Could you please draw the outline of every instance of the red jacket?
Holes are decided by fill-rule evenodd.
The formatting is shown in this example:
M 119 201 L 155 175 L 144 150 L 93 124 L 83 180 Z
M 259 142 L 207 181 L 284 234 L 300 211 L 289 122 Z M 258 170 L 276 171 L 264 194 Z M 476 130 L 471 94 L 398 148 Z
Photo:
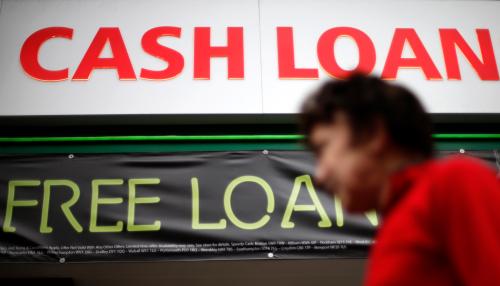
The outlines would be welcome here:
M 450 285 L 500 285 L 500 183 L 494 169 L 481 160 L 463 155 L 455 155 L 439 159 L 432 159 L 411 165 L 393 174 L 390 179 L 390 187 L 388 205 L 382 211 L 383 221 L 370 254 L 365 285 L 373 286 Z

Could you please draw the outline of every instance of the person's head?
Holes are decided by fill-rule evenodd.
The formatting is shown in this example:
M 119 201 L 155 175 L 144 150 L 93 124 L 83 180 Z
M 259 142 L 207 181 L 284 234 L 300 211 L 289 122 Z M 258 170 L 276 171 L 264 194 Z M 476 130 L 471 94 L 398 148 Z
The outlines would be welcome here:
M 414 94 L 407 89 L 372 76 L 355 74 L 345 80 L 326 82 L 303 102 L 300 118 L 302 131 L 305 135 L 305 142 L 313 151 L 317 159 L 315 174 L 315 181 L 327 191 L 337 195 L 347 209 L 352 212 L 362 212 L 379 206 L 391 172 L 408 162 L 431 158 L 433 154 L 432 127 L 430 118 Z

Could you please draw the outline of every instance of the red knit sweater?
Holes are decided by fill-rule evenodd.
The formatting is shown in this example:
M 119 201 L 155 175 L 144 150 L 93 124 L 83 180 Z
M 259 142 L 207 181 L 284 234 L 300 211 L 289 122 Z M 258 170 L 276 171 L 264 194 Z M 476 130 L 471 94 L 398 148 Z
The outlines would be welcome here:
M 407 167 L 393 174 L 390 179 L 391 185 L 387 207 L 381 211 L 384 219 L 370 254 L 365 285 L 373 286 L 380 285 L 388 286 L 473 285 L 500 285 L 500 181 L 497 177 L 495 170 L 482 161 L 463 155 L 454 155 L 444 158 L 427 160 Z

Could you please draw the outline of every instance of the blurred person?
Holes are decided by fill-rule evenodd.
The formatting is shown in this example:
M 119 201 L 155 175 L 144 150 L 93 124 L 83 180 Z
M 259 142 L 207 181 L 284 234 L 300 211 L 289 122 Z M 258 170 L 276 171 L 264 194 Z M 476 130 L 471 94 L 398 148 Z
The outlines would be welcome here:
M 372 76 L 355 74 L 346 80 L 326 82 L 303 102 L 300 120 L 306 143 L 316 156 L 315 181 L 326 191 L 338 196 L 347 210 L 354 213 L 375 209 L 383 218 L 369 255 L 365 285 L 382 285 L 500 285 L 500 184 L 495 171 L 483 161 L 464 155 L 452 155 L 441 158 L 435 157 L 432 138 L 432 126 L 430 118 L 414 94 L 407 89 Z

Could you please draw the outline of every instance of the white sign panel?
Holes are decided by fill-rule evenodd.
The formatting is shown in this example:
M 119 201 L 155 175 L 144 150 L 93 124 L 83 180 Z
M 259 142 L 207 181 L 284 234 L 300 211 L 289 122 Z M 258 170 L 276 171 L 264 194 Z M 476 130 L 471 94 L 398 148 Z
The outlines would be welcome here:
M 387 80 L 396 80 L 416 92 L 431 113 L 500 113 L 500 82 L 499 78 L 500 36 L 500 3 L 475 1 L 387 2 L 268 0 L 151 0 L 147 1 L 117 0 L 48 0 L 42 1 L 2 0 L 0 14 L 0 116 L 38 115 L 121 114 L 187 114 L 296 113 L 304 97 L 324 80 L 346 77 L 353 70 L 381 76 Z

